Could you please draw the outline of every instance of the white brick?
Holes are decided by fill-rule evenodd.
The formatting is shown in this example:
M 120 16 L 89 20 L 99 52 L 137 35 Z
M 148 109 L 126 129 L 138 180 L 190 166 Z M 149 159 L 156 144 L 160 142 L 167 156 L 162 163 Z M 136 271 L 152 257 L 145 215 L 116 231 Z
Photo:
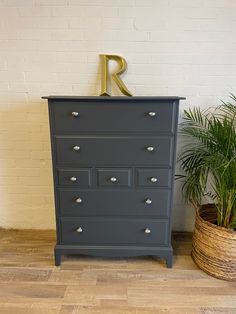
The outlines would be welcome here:
M 135 41 L 139 41 L 143 42 L 148 40 L 148 32 L 137 31 L 133 31 L 117 30 L 113 30 L 91 31 L 84 30 L 84 39 L 86 40 L 90 40 L 94 37 L 94 35 L 97 40 L 106 41 L 127 41 L 129 40 L 130 42 Z
M 11 103 L 25 103 L 27 100 L 27 94 L 23 92 L 14 92 L 11 91 L 7 92 L 3 92 L 1 93 L 1 97 L 0 101 L 2 104 L 6 103 L 10 104 Z
M 15 72 L 20 73 L 24 73 L 25 67 L 25 62 L 24 58 L 17 58 L 17 56 L 16 55 L 13 59 L 10 55 L 8 56 L 6 56 L 6 69 L 7 77 L 4 78 L 8 79 L 6 78 L 8 77 L 11 78 L 11 74 Z M 23 74 L 21 75 L 20 76 L 21 81 L 23 79 L 24 81 L 24 74 Z M 17 78 L 19 75 L 19 74 L 15 77 Z M 4 71 L 3 74 L 4 76 Z M 13 80 L 13 77 L 12 78 Z
M 134 19 L 130 18 L 124 18 L 117 17 L 113 18 L 103 18 L 102 23 L 102 29 L 117 29 L 115 30 L 122 29 L 130 30 L 134 29 Z
M 73 30 L 70 29 L 66 30 L 54 30 L 50 33 L 52 33 L 52 39 L 54 40 L 63 41 L 67 41 L 71 40 L 73 41 L 82 40 L 84 36 L 84 35 L 83 31 L 79 30 Z
M 68 22 L 67 18 L 59 17 L 54 17 L 50 16 L 50 17 L 39 18 L 35 18 L 36 26 L 39 28 L 57 29 L 67 29 L 68 27 L 69 22 Z
M 204 1 L 204 6 L 208 8 L 213 8 L 217 7 L 222 8 L 226 7 L 229 8 L 235 8 L 236 6 L 236 2 L 231 0 L 206 0 L 208 1 Z
M 2 6 L 0 9 L 0 19 L 13 18 L 18 16 L 18 9 L 15 7 L 10 7 Z
M 89 17 L 82 16 L 78 17 L 72 17 L 68 19 L 69 27 L 72 28 L 86 29 L 90 29 L 97 30 L 98 28 L 101 29 L 102 23 L 102 19 L 99 17 Z
M 56 75 L 55 73 L 47 72 L 37 71 L 39 72 L 26 72 L 26 81 L 33 82 L 50 82 L 55 80 Z
M 168 87 L 166 86 L 155 84 L 157 85 L 151 85 L 147 87 L 146 87 L 142 85 L 136 85 L 137 87 L 137 92 L 136 90 L 135 95 L 137 95 L 141 96 L 146 95 L 153 96 L 153 90 L 155 90 L 155 95 L 160 95 L 160 96 L 164 95 L 168 95 Z M 172 93 L 171 95 L 173 95 Z
M 3 51 L 11 51 L 9 52 L 16 51 L 22 51 L 20 52 L 27 51 L 33 51 L 38 50 L 39 44 L 36 40 L 26 41 L 28 40 L 21 40 L 15 39 L 17 40 L 8 40 L 10 41 L 4 40 L 0 41 L 1 49 L 2 47 Z
M 0 91 L 3 92 L 8 92 L 9 90 L 9 84 L 6 82 L 1 82 L 0 87 Z
M 96 39 L 96 38 L 92 41 L 87 41 L 89 40 L 81 41 L 68 41 L 66 47 L 65 51 L 75 52 L 73 51 L 88 52 L 95 51 L 99 54 L 102 48 L 102 42 Z
M 70 81 L 72 83 L 70 84 L 80 83 L 86 85 L 86 84 L 88 80 L 87 75 L 84 74 L 82 77 L 82 75 L 78 75 L 78 73 L 71 73 L 67 72 L 69 73 L 57 73 L 56 82 L 62 83 L 66 81 Z
M 71 64 L 70 62 L 58 63 L 54 68 L 55 72 L 58 73 L 64 73 L 68 72 L 71 73 L 75 73 L 78 75 L 79 72 L 82 75 L 86 75 L 91 73 L 94 74 L 95 72 L 95 68 L 94 64 L 82 63 L 79 62 L 79 59 L 77 63 Z
M 37 6 L 63 6 L 67 5 L 67 2 L 69 1 L 65 0 L 35 0 L 36 7 Z
M 137 17 L 135 13 L 135 7 L 133 6 L 128 6 L 126 7 L 118 7 L 118 17 L 125 18 L 135 18 Z
M 48 52 L 51 52 L 64 51 L 68 50 L 68 44 L 66 41 L 58 40 L 60 41 L 52 40 L 42 40 L 35 42 L 35 44 L 34 49 L 30 49 L 31 47 L 29 46 L 27 50 L 32 51 Z M 32 42 L 31 40 L 30 44 Z
M 82 6 L 106 6 L 104 7 L 111 6 L 127 6 L 134 5 L 134 0 L 97 0 L 67 0 L 69 1 L 69 5 Z
M 66 62 L 71 63 L 86 63 L 88 60 L 88 53 L 82 52 L 84 53 L 75 52 L 71 52 L 65 51 L 67 52 L 57 52 L 53 54 L 55 62 L 58 63 Z M 97 53 L 96 56 L 97 58 Z
M 203 7 L 203 6 L 205 2 L 204 0 L 196 0 L 192 1 L 184 0 L 170 0 L 170 3 L 169 3 L 171 7 L 178 7 L 182 8 L 186 7 L 195 8 L 199 8 Z
M 131 66 L 129 66 L 129 72 L 132 71 L 132 75 L 135 76 L 136 74 L 139 75 L 151 75 L 165 76 L 167 69 L 165 64 L 135 64 Z M 128 77 L 131 75 L 127 75 Z
M 26 29 L 22 30 L 18 30 L 17 33 L 17 38 L 25 40 L 25 39 L 30 40 L 39 40 L 41 39 L 46 40 L 51 39 L 51 33 L 47 30 L 29 29 Z
M 12 6 L 16 7 L 19 6 L 19 0 L 4 0 L 4 4 L 7 6 Z M 20 4 L 21 8 L 23 6 L 33 6 L 34 4 L 34 0 L 20 0 Z
M 118 8 L 109 6 L 107 6 L 105 10 L 103 6 L 66 6 L 64 7 L 58 7 L 52 8 L 52 14 L 53 16 L 76 17 L 85 17 L 85 16 L 89 18 L 92 17 L 114 17 L 118 16 Z
M 87 84 L 85 85 L 74 85 L 72 86 L 73 90 L 73 94 L 84 96 L 88 95 L 97 96 L 100 94 L 100 87 L 97 83 L 96 85 L 92 84 Z
M 20 16 L 25 17 L 40 17 L 51 16 L 52 12 L 50 7 L 33 7 L 27 6 L 29 7 L 23 7 L 19 6 L 18 8 L 19 14 Z
M 11 29 L 13 28 L 20 29 L 26 29 L 24 28 L 30 29 L 34 28 L 47 29 L 64 29 L 68 28 L 69 23 L 66 17 L 51 17 L 53 16 L 40 17 L 34 16 L 36 17 L 21 17 L 19 16 L 14 19 L 10 19 L 6 21 L 5 21 L 4 25 Z
M 36 22 L 35 18 L 27 17 L 22 17 L 18 16 L 13 19 L 4 19 L 4 21 L 3 26 L 7 28 L 12 31 L 15 30 L 27 28 L 31 29 L 36 27 Z
M 0 40 L 5 40 L 9 39 L 7 40 L 17 39 L 17 32 L 12 32 L 12 31 L 5 28 L 6 27 L 1 27 L 0 30 Z
M 148 7 L 150 7 L 152 9 L 155 5 L 159 7 L 162 6 L 169 6 L 169 1 L 163 0 L 145 0 L 147 1 L 139 0 L 135 0 L 135 6 Z

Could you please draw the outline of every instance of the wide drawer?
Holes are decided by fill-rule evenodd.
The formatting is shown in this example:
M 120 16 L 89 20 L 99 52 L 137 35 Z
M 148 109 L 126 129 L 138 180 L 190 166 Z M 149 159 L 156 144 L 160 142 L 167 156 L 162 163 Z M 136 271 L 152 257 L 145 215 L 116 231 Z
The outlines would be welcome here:
M 76 187 L 90 186 L 91 184 L 91 169 L 58 169 L 58 184 L 62 186 L 78 186 Z
M 106 218 L 102 219 L 96 218 L 76 218 L 71 219 L 63 218 L 61 221 L 61 236 L 62 244 L 91 244 L 89 245 L 98 244 L 122 244 L 126 245 L 130 244 L 143 245 L 166 245 L 168 240 L 168 220 L 146 219 L 112 219 Z
M 137 184 L 138 186 L 149 187 L 171 187 L 171 170 L 169 169 L 156 169 L 154 168 L 150 169 L 144 168 L 142 169 L 138 169 L 136 170 L 137 180 Z
M 97 169 L 97 185 L 99 186 L 112 187 L 123 187 L 127 186 L 127 187 L 131 186 L 131 169 L 124 169 L 110 168 L 108 169 Z
M 157 190 L 148 189 L 140 190 L 134 189 L 136 190 L 97 190 L 65 189 L 58 189 L 60 214 L 62 216 L 98 216 L 106 215 L 125 216 L 143 216 L 168 217 L 169 213 L 171 197 L 171 191 L 166 189 Z
M 55 129 L 56 132 L 68 131 L 71 132 L 138 132 L 173 132 L 174 128 L 175 105 L 174 101 L 163 101 L 159 103 L 154 102 L 140 102 L 133 103 L 128 101 L 124 103 L 125 101 L 113 103 L 86 103 L 75 101 L 65 102 L 67 101 L 60 101 L 53 105 Z
M 56 153 L 57 162 L 62 163 L 70 163 L 82 165 L 115 165 L 135 165 L 139 164 L 148 165 L 171 166 L 172 162 L 173 141 L 173 137 L 162 136 L 142 137 L 98 137 L 82 136 L 78 137 L 58 136 L 56 139 Z

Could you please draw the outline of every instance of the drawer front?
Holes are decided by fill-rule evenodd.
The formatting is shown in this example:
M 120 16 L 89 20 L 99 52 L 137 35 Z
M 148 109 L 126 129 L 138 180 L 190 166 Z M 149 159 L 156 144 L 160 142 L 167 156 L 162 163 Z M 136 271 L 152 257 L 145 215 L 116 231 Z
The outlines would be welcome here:
M 64 137 L 60 136 L 56 138 L 57 161 L 60 163 L 68 163 L 90 165 L 92 164 L 97 165 L 135 165 L 139 164 L 148 165 L 152 165 L 171 166 L 172 161 L 173 143 L 173 137 Z M 154 149 L 151 152 L 150 148 Z
M 144 169 L 138 169 L 136 170 L 137 178 L 137 184 L 138 186 L 157 187 L 171 187 L 171 170 L 169 169 L 148 169 L 142 168 Z
M 59 185 L 64 186 L 75 186 L 79 187 L 83 186 L 86 187 L 91 186 L 91 169 L 58 169 L 58 181 Z
M 169 213 L 171 197 L 171 190 L 153 190 L 149 189 L 141 190 L 97 190 L 61 189 L 58 191 L 59 197 L 60 216 L 101 216 L 105 215 L 116 216 L 125 216 L 168 217 Z
M 129 244 L 144 245 L 166 245 L 168 240 L 168 221 L 164 220 L 150 219 L 112 219 L 106 218 L 102 219 L 96 218 L 85 218 L 67 219 L 61 219 L 61 235 L 63 244 L 92 244 L 90 245 L 98 244 L 121 244 L 125 245 Z
M 97 172 L 97 184 L 98 186 L 115 187 L 123 187 L 127 186 L 127 187 L 131 186 L 131 169 L 98 169 Z
M 173 132 L 174 126 L 174 122 L 175 106 L 173 101 L 165 101 L 158 103 L 154 102 L 140 103 L 119 102 L 113 103 L 80 103 L 76 101 L 64 102 L 66 101 L 61 101 L 54 104 L 54 120 L 56 132 L 66 131 L 73 132 L 155 132 Z

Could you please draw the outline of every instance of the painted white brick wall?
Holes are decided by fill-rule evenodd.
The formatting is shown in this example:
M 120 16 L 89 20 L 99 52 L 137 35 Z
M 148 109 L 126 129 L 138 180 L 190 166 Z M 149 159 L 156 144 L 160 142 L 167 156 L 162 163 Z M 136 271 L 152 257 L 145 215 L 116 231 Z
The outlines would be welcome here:
M 99 53 L 113 53 L 123 55 L 128 61 L 128 71 L 124 76 L 124 80 L 134 95 L 175 95 L 186 96 L 187 100 L 181 104 L 181 110 L 195 105 L 206 106 L 219 104 L 219 99 L 227 99 L 229 92 L 236 92 L 236 1 L 232 0 L 55 0 L 0 0 L 0 226 L 10 228 L 54 228 L 54 213 L 47 103 L 41 99 L 41 95 L 54 94 L 83 95 L 98 95 L 100 87 L 99 82 Z M 193 223 L 193 211 L 183 204 L 179 185 L 176 184 L 174 207 L 174 230 L 191 230 Z

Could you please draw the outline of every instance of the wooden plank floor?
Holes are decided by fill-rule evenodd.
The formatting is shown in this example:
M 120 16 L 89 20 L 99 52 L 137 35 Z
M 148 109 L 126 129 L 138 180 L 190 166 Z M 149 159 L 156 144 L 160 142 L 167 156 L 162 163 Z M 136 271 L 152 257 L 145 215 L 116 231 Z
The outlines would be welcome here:
M 32 231 L 0 230 L 0 313 L 33 314 L 66 314 L 70 313 L 87 314 L 156 314 L 160 313 L 183 314 L 203 313 L 207 314 L 218 313 L 236 314 L 236 283 L 221 281 L 209 276 L 197 268 L 190 257 L 191 241 L 191 234 L 176 233 L 173 237 L 174 252 L 175 252 L 173 269 L 167 269 L 163 261 L 157 261 L 151 258 L 125 258 L 111 259 L 71 256 L 64 258 L 61 267 L 55 267 L 53 263 L 53 248 L 55 240 L 55 231 Z

